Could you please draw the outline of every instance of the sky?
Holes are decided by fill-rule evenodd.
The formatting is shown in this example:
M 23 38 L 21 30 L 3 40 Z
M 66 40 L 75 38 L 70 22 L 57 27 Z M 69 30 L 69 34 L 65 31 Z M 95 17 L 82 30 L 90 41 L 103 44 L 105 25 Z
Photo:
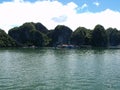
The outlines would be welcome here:
M 100 24 L 104 26 L 105 28 L 106 29 L 110 27 L 117 28 L 119 31 L 120 29 L 120 0 L 0 0 L 0 28 L 8 32 L 8 30 L 14 27 L 19 26 L 26 22 L 36 22 L 34 23 L 40 22 L 44 25 L 49 29 L 53 29 L 58 25 L 65 25 L 71 28 L 73 31 L 80 26 L 83 27 L 85 27 L 89 29 L 94 29 L 95 25 Z

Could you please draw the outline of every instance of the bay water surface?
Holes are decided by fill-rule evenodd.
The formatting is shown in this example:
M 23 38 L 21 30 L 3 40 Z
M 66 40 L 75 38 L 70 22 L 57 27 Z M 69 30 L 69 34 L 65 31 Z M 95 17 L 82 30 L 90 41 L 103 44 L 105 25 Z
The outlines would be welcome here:
M 22 49 L 17 48 L 19 49 L 0 49 L 0 90 L 120 90 L 120 49 L 77 49 L 60 49 L 44 48 L 34 49 L 30 48 Z

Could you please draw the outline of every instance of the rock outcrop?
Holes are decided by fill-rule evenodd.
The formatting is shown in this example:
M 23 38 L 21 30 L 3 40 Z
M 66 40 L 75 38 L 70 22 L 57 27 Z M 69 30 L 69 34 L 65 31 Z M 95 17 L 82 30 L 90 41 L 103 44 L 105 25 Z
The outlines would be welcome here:
M 43 24 L 39 23 L 33 23 L 35 27 L 35 29 L 45 34 L 47 34 L 49 31 Z
M 13 39 L 2 30 L 0 28 L 0 47 L 17 47 L 18 46 L 14 39 Z
M 58 27 L 57 25 L 55 29 L 50 31 L 48 35 L 48 38 L 49 36 L 52 40 L 51 41 L 51 45 L 62 44 L 69 44 L 70 43 L 70 39 L 72 34 L 72 30 L 66 26 L 62 25 L 58 25 Z
M 44 28 L 43 30 L 43 25 L 41 24 L 40 23 L 38 28 L 37 26 L 35 27 L 36 24 L 34 23 L 24 23 L 22 26 L 13 28 L 14 29 L 9 30 L 8 34 L 14 39 L 18 42 L 16 43 L 18 43 L 23 46 L 34 46 L 41 47 L 46 45 L 46 42 L 48 42 L 47 38 L 48 39 L 46 35 L 43 33 L 45 29 L 45 33 L 47 31 L 45 27 Z M 39 28 L 42 27 L 41 29 Z M 39 31 L 42 30 L 41 32 Z

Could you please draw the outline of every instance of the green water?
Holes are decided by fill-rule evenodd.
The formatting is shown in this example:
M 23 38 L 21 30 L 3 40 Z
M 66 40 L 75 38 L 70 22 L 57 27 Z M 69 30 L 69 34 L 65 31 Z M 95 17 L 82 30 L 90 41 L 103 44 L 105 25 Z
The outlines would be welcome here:
M 58 50 L 43 48 L 45 49 L 0 49 L 0 90 L 120 90 L 120 51 L 119 49 L 101 50 L 90 50 L 78 49 L 80 50 L 73 49 L 69 50 L 65 49 L 58 49 Z

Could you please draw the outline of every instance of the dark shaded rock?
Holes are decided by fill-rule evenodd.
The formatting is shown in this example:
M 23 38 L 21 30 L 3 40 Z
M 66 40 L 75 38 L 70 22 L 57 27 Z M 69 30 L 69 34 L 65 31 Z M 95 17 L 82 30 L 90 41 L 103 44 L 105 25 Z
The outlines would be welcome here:
M 46 38 L 47 36 L 35 28 L 35 27 L 33 23 L 24 23 L 22 26 L 13 28 L 14 29 L 9 30 L 8 34 L 17 41 L 20 45 L 25 46 L 36 46 L 38 47 L 45 46 L 47 41 L 46 39 L 48 38 Z
M 96 25 L 92 33 L 92 43 L 91 43 L 93 47 L 107 47 L 108 43 L 108 39 L 107 34 L 103 26 L 101 25 Z
M 71 39 L 71 43 L 79 46 L 82 45 L 86 44 L 86 40 L 88 43 L 89 39 L 88 34 L 87 36 L 88 30 L 86 28 L 82 27 L 78 27 L 73 33 Z
M 49 31 L 48 30 L 43 24 L 39 23 L 34 23 L 34 25 L 36 29 L 37 30 L 45 34 L 47 34 Z
M 2 30 L 0 28 L 0 47 L 17 47 L 18 45 L 15 40 L 14 40 Z
M 84 27 L 78 27 L 72 34 L 71 40 L 71 44 L 76 45 L 82 47 L 80 46 L 85 46 L 85 47 L 89 45 L 90 47 L 91 43 L 91 38 L 92 30 L 88 29 Z
M 63 25 L 59 25 L 53 30 L 49 31 L 48 37 L 50 37 L 52 39 L 50 43 L 51 46 L 53 46 L 57 44 L 70 44 L 70 39 L 72 34 L 72 30 L 68 27 Z
M 106 30 L 108 37 L 108 45 L 111 46 L 116 46 L 120 44 L 120 31 L 119 31 L 115 28 L 109 28 Z

